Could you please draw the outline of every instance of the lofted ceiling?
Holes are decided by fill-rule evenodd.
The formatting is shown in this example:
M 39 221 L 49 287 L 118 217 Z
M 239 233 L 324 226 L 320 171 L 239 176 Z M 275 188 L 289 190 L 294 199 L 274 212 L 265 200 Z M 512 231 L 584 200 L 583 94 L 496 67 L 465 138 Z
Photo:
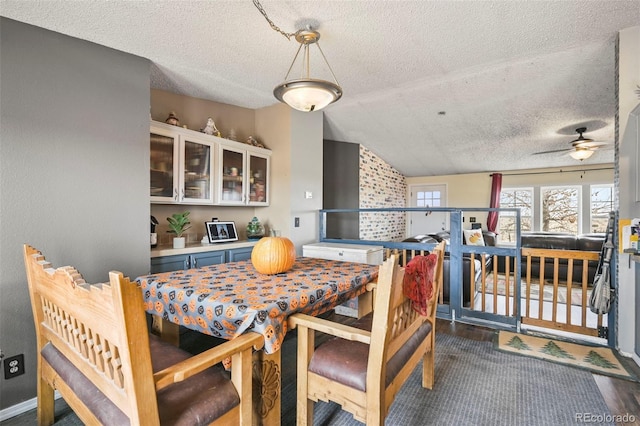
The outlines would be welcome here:
M 426 1 L 357 0 L 343 1 L 261 0 L 261 4 L 274 23 L 287 33 L 311 25 L 321 33 L 321 46 L 344 92 L 342 99 L 324 109 L 324 138 L 363 144 L 406 176 L 424 176 L 579 165 L 565 153 L 534 154 L 541 151 L 569 148 L 577 127 L 588 127 L 585 137 L 612 144 L 598 150 L 583 164 L 601 164 L 614 162 L 615 70 L 615 44 L 618 30 L 640 24 L 640 1 Z M 0 15 L 151 59 L 151 87 L 189 96 L 256 109 L 277 103 L 271 90 L 283 80 L 299 44 L 273 31 L 251 0 L 169 1 L 55 1 L 0 0 Z M 325 79 L 332 80 L 328 71 L 313 61 L 311 69 Z

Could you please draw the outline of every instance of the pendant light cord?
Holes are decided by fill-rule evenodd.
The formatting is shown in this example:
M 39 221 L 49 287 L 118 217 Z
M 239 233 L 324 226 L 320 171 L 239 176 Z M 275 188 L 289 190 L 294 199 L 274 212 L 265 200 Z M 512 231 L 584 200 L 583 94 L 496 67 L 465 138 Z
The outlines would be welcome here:
M 274 23 L 268 16 L 262 5 L 260 4 L 259 0 L 253 0 L 253 5 L 257 8 L 267 21 L 270 25 L 273 30 L 280 33 L 281 34 L 289 40 L 292 36 L 293 37 L 297 35 L 299 31 L 297 31 L 293 33 L 289 33 L 285 32 L 282 30 L 276 25 Z

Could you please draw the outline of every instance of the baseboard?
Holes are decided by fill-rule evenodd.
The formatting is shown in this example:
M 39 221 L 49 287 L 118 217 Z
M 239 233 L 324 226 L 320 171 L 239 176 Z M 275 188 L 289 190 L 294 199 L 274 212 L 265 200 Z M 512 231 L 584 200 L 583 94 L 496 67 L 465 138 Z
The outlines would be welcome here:
M 0 422 L 4 421 L 34 409 L 37 407 L 37 397 L 22 402 L 2 410 L 0 410 Z M 55 399 L 61 398 L 61 395 L 55 390 Z
M 638 366 L 639 368 L 640 366 L 640 357 L 637 353 L 633 352 L 634 353 L 630 353 L 623 351 L 619 350 L 619 348 L 616 348 L 621 356 L 632 359 Z

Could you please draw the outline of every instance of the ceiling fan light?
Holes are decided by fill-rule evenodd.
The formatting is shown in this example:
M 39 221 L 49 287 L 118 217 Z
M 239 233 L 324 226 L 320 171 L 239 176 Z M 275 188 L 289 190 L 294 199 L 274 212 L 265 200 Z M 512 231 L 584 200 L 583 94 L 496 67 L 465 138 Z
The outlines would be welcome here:
M 342 91 L 341 87 L 328 81 L 315 79 L 299 79 L 285 82 L 277 86 L 274 90 L 274 95 L 278 100 L 287 104 L 291 107 L 300 111 L 307 112 L 317 111 L 338 100 L 342 95 Z
M 582 161 L 589 158 L 593 155 L 594 151 L 586 149 L 579 149 L 579 148 L 574 151 L 570 152 L 569 154 L 573 159 L 577 160 Z

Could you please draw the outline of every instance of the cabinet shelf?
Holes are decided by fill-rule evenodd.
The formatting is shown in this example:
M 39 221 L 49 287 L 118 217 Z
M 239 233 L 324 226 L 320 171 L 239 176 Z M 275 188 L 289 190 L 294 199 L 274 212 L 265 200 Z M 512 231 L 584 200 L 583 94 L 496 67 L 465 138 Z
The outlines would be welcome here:
M 150 169 L 151 173 L 165 174 L 169 174 L 172 172 L 165 170 L 161 170 L 152 168 Z
M 185 182 L 191 182 L 198 181 L 207 180 L 211 179 L 209 174 L 197 174 L 193 173 L 195 174 L 187 174 L 185 178 Z

